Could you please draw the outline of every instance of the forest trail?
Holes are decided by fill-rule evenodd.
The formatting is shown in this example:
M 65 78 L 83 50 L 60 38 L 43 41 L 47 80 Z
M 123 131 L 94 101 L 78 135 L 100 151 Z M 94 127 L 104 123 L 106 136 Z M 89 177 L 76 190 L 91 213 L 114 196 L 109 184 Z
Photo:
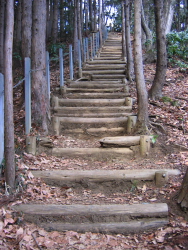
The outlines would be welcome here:
M 121 60 L 121 37 L 111 33 L 108 38 L 99 54 L 91 61 L 86 64 L 82 73 L 82 78 L 74 81 L 70 81 L 67 87 L 62 90 L 63 97 L 59 96 L 52 97 L 53 117 L 53 125 L 55 136 L 68 135 L 77 138 L 88 138 L 93 137 L 99 140 L 101 147 L 92 147 L 76 148 L 54 147 L 46 151 L 56 157 L 81 157 L 95 160 L 102 159 L 107 162 L 115 158 L 131 158 L 140 157 L 140 153 L 144 147 L 143 156 L 148 155 L 150 148 L 149 146 L 151 137 L 145 136 L 128 136 L 127 132 L 131 132 L 132 126 L 134 125 L 136 115 L 132 111 L 133 100 L 130 96 L 128 83 L 125 77 L 126 62 Z M 46 204 L 42 203 L 34 204 L 29 203 L 14 206 L 14 209 L 24 213 L 25 220 L 36 223 L 47 230 L 63 231 L 70 230 L 80 232 L 123 233 L 137 233 L 163 226 L 168 224 L 168 205 L 165 203 L 157 203 L 155 199 L 147 203 L 140 203 L 136 204 L 127 202 L 122 204 L 104 203 L 96 200 L 91 204 L 84 200 L 80 203 L 68 204 Z M 92 191 L 100 188 L 104 193 L 123 192 L 129 192 L 138 183 L 142 183 L 143 189 L 146 182 L 153 183 L 150 185 L 164 185 L 170 175 L 177 175 L 181 172 L 175 169 L 161 169 L 156 168 L 143 170 L 131 169 L 110 170 L 106 169 L 84 170 L 64 170 L 42 171 L 32 171 L 33 175 L 38 178 L 42 178 L 48 185 L 78 190 L 85 188 Z

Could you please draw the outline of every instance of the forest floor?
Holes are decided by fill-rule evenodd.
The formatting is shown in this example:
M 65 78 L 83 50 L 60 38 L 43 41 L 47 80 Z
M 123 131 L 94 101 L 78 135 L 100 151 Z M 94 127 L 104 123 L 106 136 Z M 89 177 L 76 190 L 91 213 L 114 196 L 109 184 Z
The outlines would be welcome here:
M 188 164 L 188 92 L 188 76 L 178 68 L 168 68 L 166 82 L 163 91 L 164 97 L 160 100 L 155 102 L 149 101 L 149 108 L 150 120 L 155 123 L 160 124 L 157 131 L 151 133 L 159 135 L 149 157 L 141 159 L 134 159 L 110 160 L 98 161 L 90 159 L 71 158 L 58 158 L 47 155 L 45 153 L 35 156 L 25 153 L 25 146 L 24 123 L 24 106 L 21 100 L 22 90 L 16 90 L 14 95 L 15 107 L 15 136 L 17 179 L 17 192 L 13 195 L 7 196 L 4 187 L 4 177 L 1 178 L 0 193 L 1 198 L 0 203 L 0 250 L 15 249 L 24 249 L 28 250 L 39 249 L 60 249 L 64 250 L 89 249 L 112 250 L 135 249 L 158 249 L 171 250 L 188 249 L 188 224 L 186 220 L 188 217 L 186 211 L 182 211 L 177 204 L 177 197 L 180 186 Z M 22 203 L 27 203 L 29 202 L 47 204 L 71 204 L 75 203 L 80 204 L 106 204 L 110 203 L 117 204 L 125 203 L 132 204 L 150 202 L 166 202 L 169 207 L 169 224 L 165 227 L 153 231 L 148 233 L 124 235 L 111 235 L 95 233 L 79 233 L 71 231 L 63 232 L 48 232 L 41 228 L 33 224 L 28 223 L 23 220 L 22 216 L 18 217 L 12 212 L 11 205 Z M 175 168 L 181 170 L 181 175 L 177 176 L 171 177 L 166 185 L 161 188 L 154 187 L 151 183 L 134 184 L 127 188 L 127 191 L 118 190 L 105 192 L 99 189 L 93 191 L 86 189 L 75 190 L 71 188 L 63 187 L 53 187 L 46 184 L 41 180 L 34 177 L 31 172 L 33 170 L 67 169 L 71 170 L 110 169 L 146 169 L 149 168 Z M 64 135 L 58 137 L 51 135 L 50 137 L 55 145 L 60 145 L 64 147 L 94 147 L 99 146 L 98 140 L 94 137 L 87 139 L 77 138 Z M 147 64 L 145 67 L 145 75 L 147 87 L 150 88 L 155 72 L 155 64 Z M 57 71 L 53 70 L 51 75 L 54 88 L 58 85 Z M 130 86 L 130 92 L 133 98 L 136 98 L 135 83 Z M 39 129 L 33 124 L 33 133 L 40 133 Z M 134 111 L 137 107 L 135 103 Z

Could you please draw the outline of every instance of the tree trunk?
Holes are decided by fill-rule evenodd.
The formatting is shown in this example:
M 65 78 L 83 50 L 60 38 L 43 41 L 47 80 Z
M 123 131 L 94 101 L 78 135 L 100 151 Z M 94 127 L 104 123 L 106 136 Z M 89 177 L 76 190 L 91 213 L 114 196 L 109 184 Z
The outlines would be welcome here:
M 99 0 L 99 27 L 100 41 L 100 48 L 102 48 L 103 42 L 102 31 L 103 23 L 102 8 L 102 1 L 104 0 Z
M 46 39 L 46 0 L 33 0 L 33 18 L 32 41 L 32 71 L 33 69 L 32 76 L 32 88 L 33 96 L 32 107 L 34 123 L 42 129 L 44 134 L 48 134 L 48 125 L 50 117 L 49 114 L 50 106 L 47 89 L 46 72 L 45 73 L 46 65 L 46 53 L 45 49 Z
M 90 25 L 90 31 L 93 32 L 94 30 L 94 25 L 93 10 L 93 5 L 92 0 L 89 0 L 89 17 L 90 21 L 89 19 Z
M 58 3 L 60 2 L 58 0 L 54 0 L 53 7 L 53 17 L 52 32 L 52 43 L 55 44 L 57 43 L 58 33 L 58 18 L 59 14 L 58 16 L 59 8 L 58 9 L 59 5 Z
M 7 185 L 12 189 L 10 190 L 14 189 L 15 179 L 15 162 L 14 139 L 14 132 L 13 109 L 13 92 L 12 69 L 12 52 L 13 40 L 14 18 L 14 1 L 12 0 L 7 0 L 6 3 L 6 17 L 5 40 L 5 44 L 4 65 L 5 87 L 5 120 L 4 118 L 5 124 L 5 177 L 6 185 Z
M 138 114 L 136 126 L 136 132 L 140 134 L 146 134 L 148 131 L 149 118 L 148 117 L 148 102 L 147 91 L 146 89 L 144 76 L 143 69 L 142 50 L 141 39 L 141 0 L 136 0 L 134 1 L 135 5 L 134 24 L 134 59 L 136 84 L 137 88 L 138 109 Z
M 89 20 L 88 5 L 88 0 L 85 0 L 84 2 L 84 6 L 85 20 L 85 32 L 86 34 L 85 33 L 86 37 L 87 37 L 89 33 Z
M 175 0 L 167 0 L 169 1 L 165 1 L 165 7 L 164 5 L 165 9 L 164 7 L 165 11 L 165 34 L 166 34 L 170 33 L 173 20 L 174 10 Z
M 64 35 L 64 25 L 65 21 L 64 12 L 64 0 L 60 0 L 60 38 L 63 39 Z
M 22 31 L 22 28 L 21 30 L 22 24 L 22 11 L 21 0 L 19 0 L 18 3 L 16 10 L 15 17 L 16 20 L 15 21 L 14 28 L 15 26 L 14 37 L 14 41 L 15 41 L 14 43 L 16 51 L 20 52 L 21 47 L 22 33 L 21 35 Z
M 32 28 L 32 0 L 22 0 L 22 59 L 24 60 L 25 57 L 27 57 L 31 58 L 31 46 Z
M 181 207 L 185 209 L 185 208 L 188 209 L 188 167 L 185 175 L 181 186 L 180 191 L 177 202 L 178 202 L 178 205 L 179 203 Z
M 156 72 L 152 86 L 150 90 L 149 91 L 149 97 L 154 100 L 158 99 L 162 97 L 162 91 L 166 76 L 167 62 L 166 42 L 166 38 L 164 24 L 163 5 L 163 0 L 154 0 L 155 10 L 156 29 L 157 47 L 157 57 Z
M 5 29 L 4 25 L 5 25 L 4 21 L 5 5 L 5 0 L 0 0 L 0 73 L 4 74 L 4 36 L 5 30 L 3 29 Z
M 153 42 L 152 41 L 153 39 L 151 30 L 150 30 L 146 21 L 144 11 L 143 4 L 142 4 L 141 19 L 141 24 L 144 32 L 146 36 L 146 49 L 147 51 L 151 50 Z
M 122 8 L 121 7 L 122 13 L 122 54 L 123 60 L 126 60 L 126 48 L 125 33 L 125 5 L 124 1 L 121 2 Z
M 134 72 L 134 66 L 133 62 L 132 47 L 131 43 L 130 26 L 130 7 L 129 9 L 130 4 L 130 0 L 125 0 L 125 32 L 126 42 L 127 66 L 127 79 L 130 81 L 132 81 Z
M 77 64 L 78 62 L 78 10 L 77 12 L 78 8 L 78 1 L 76 0 L 74 0 L 74 63 Z

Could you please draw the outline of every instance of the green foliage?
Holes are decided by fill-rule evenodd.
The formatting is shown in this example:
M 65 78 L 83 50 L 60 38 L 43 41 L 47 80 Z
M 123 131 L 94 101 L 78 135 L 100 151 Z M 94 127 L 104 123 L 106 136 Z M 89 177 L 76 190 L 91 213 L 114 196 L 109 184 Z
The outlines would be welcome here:
M 137 189 L 138 182 L 139 181 L 135 180 L 130 181 L 132 182 L 132 186 L 130 191 L 133 192 Z
M 59 53 L 59 50 L 60 48 L 65 49 L 65 45 L 61 43 L 57 43 L 55 44 L 49 44 L 47 49 L 48 49 L 49 52 L 52 57 L 58 57 Z
M 177 100 L 174 100 L 167 96 L 163 96 L 161 99 L 161 101 L 165 102 L 163 103 L 167 103 L 167 102 L 171 104 L 173 106 L 178 106 L 179 105 Z
M 159 135 L 152 135 L 152 139 L 151 140 L 153 144 L 156 143 L 157 139 Z
M 169 61 L 172 65 L 181 67 L 182 68 L 188 68 L 188 64 L 186 62 L 188 58 L 188 30 L 186 30 L 181 32 L 177 32 L 169 33 L 167 36 L 167 49 L 169 60 Z

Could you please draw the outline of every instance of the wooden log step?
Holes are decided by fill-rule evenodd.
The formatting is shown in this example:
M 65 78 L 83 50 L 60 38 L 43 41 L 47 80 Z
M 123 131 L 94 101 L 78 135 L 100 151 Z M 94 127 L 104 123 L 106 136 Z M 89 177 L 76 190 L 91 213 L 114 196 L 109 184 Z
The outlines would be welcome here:
M 90 82 L 85 82 L 71 83 L 69 86 L 72 88 L 88 88 L 93 89 L 97 88 L 101 89 L 106 88 L 123 88 L 127 85 L 120 83 L 113 83 L 115 82 L 109 83 L 109 81 L 105 81 L 103 82 L 101 81 L 97 83 L 97 82 L 92 83 L 92 81 Z
M 115 93 L 73 93 L 75 94 L 71 93 L 63 95 L 64 98 L 81 99 L 80 98 L 84 99 L 88 99 L 103 98 L 114 99 L 126 97 L 130 96 L 130 94 L 128 93 L 119 92 Z
M 98 159 L 113 159 L 117 157 L 131 157 L 133 156 L 133 152 L 131 149 L 127 148 L 53 148 L 52 151 L 52 156 L 61 157 L 84 157 L 82 158 L 88 157 L 86 158 L 90 157 Z
M 137 232 L 163 226 L 168 223 L 168 207 L 166 203 L 156 203 L 154 204 L 135 204 L 131 205 L 127 204 L 116 204 L 94 205 L 82 205 L 78 204 L 74 205 L 64 205 L 46 204 L 45 206 L 42 204 L 24 204 L 16 205 L 12 207 L 15 212 L 23 213 L 25 221 L 33 222 L 41 226 L 50 231 L 55 230 L 62 231 L 71 230 L 81 232 L 111 232 L 115 233 L 119 232 L 122 228 L 124 233 Z
M 71 81 L 70 80 L 69 85 L 74 84 L 122 84 L 123 80 L 122 82 L 122 79 L 116 80 L 111 79 L 107 80 L 97 80 L 95 81 L 91 80 L 93 81 L 89 80 L 83 80 Z
M 121 99 L 91 99 L 93 100 L 87 99 L 59 99 L 59 106 L 69 106 L 73 107 L 89 106 L 102 106 L 100 105 L 107 106 L 112 106 L 112 105 L 116 106 L 120 106 L 125 104 L 125 98 Z
M 140 204 L 135 204 L 131 205 L 127 204 L 115 204 L 93 205 L 83 205 L 79 204 L 67 205 L 45 204 L 28 204 L 23 204 L 12 206 L 12 208 L 16 211 L 24 213 L 24 218 L 29 220 L 31 219 L 36 222 L 36 219 L 40 221 L 42 215 L 42 220 L 47 220 L 51 217 L 53 221 L 60 221 L 66 223 L 72 222 L 73 223 L 81 223 L 90 222 L 94 223 L 101 222 L 123 222 L 130 221 L 134 218 L 168 218 L 168 207 L 166 203 L 158 203 L 144 204 Z
M 97 118 L 80 117 L 59 117 L 59 122 L 64 125 L 66 123 L 74 124 L 72 123 L 79 124 L 106 124 L 121 123 L 126 124 L 127 120 L 127 117 L 115 117 L 99 118 L 95 119 Z
M 111 64 L 107 65 L 108 64 L 103 65 L 99 64 L 99 65 L 90 64 L 86 64 L 84 68 L 82 69 L 85 70 L 107 70 L 112 69 L 110 70 L 121 69 L 125 69 L 125 65 L 123 64 L 114 64 L 116 65 Z
M 107 106 L 105 107 L 54 107 L 53 111 L 54 110 L 56 112 L 64 112 L 65 114 L 68 113 L 74 113 L 74 112 L 78 114 L 86 113 L 90 114 L 94 113 L 98 114 L 103 113 L 109 113 L 110 115 L 111 111 L 113 114 L 114 112 L 117 113 L 131 112 L 132 108 L 131 106 Z
M 88 69 L 89 70 L 85 69 L 82 71 L 82 72 L 83 75 L 88 74 L 95 75 L 93 74 L 98 75 L 100 74 L 105 75 L 110 75 L 108 74 L 112 75 L 110 74 L 114 75 L 121 74 L 125 74 L 125 69 L 121 70 L 117 69 L 113 70 L 108 69 L 110 70 L 102 70 L 96 69 L 98 70 L 92 69 L 94 70 Z
M 119 137 L 106 137 L 99 140 L 100 144 L 104 147 L 109 146 L 124 146 L 126 147 L 138 145 L 140 144 L 140 136 L 121 136 Z
M 67 135 L 73 135 L 79 137 L 88 137 L 95 136 L 95 138 L 108 135 L 120 135 L 125 134 L 126 130 L 126 128 L 124 127 L 119 127 L 115 126 L 117 127 L 106 128 L 108 127 L 91 128 L 87 128 L 81 129 L 82 128 L 76 129 L 64 129 L 62 134 Z
M 116 65 L 117 64 L 121 64 L 126 65 L 126 62 L 122 59 L 117 60 L 116 58 L 116 60 L 112 59 L 106 60 L 108 59 L 101 58 L 103 59 L 98 58 L 94 58 L 93 61 L 90 61 L 86 63 L 90 65 L 97 64 L 112 64 Z
M 97 119 L 98 118 L 105 118 L 109 117 L 107 118 L 114 117 L 126 117 L 134 115 L 137 115 L 133 113 L 111 113 L 113 112 L 109 113 L 91 113 L 87 112 L 87 109 L 86 112 L 82 112 L 81 114 L 81 112 L 77 113 L 73 112 L 72 113 L 64 112 L 64 110 L 63 109 L 59 109 L 57 112 L 57 109 L 55 114 L 54 112 L 54 116 L 58 116 L 59 117 L 63 116 L 70 117 L 86 117 L 90 118 L 92 117 Z
M 80 112 L 78 113 L 71 112 L 73 113 L 64 112 L 64 110 L 62 109 L 57 110 L 59 111 L 54 112 L 54 118 L 55 116 L 62 117 L 78 117 L 83 118 L 81 117 L 90 118 L 96 118 L 94 119 L 101 118 L 109 118 L 122 117 L 126 117 L 134 115 L 137 115 L 133 113 L 102 113 L 97 112 L 99 113 Z M 118 144 L 117 144 L 113 144 L 111 145 L 122 146 Z M 104 144 L 103 146 L 101 142 L 101 144 L 104 148 L 105 146 Z M 108 147 L 108 144 L 107 145 Z
M 93 60 L 104 60 L 108 61 L 112 60 L 116 61 L 114 60 L 120 61 L 121 59 L 122 58 L 118 56 L 118 57 L 104 56 L 100 57 L 93 58 Z M 110 63 L 109 61 L 108 63 Z
M 129 182 L 134 180 L 143 181 L 154 181 L 155 179 L 156 172 L 160 172 L 160 169 L 142 169 L 140 172 L 140 169 L 128 170 L 104 170 L 96 169 L 94 170 L 64 170 L 32 171 L 32 175 L 33 174 L 35 178 L 41 178 L 49 185 L 53 185 L 60 186 L 67 185 L 71 187 L 74 187 L 75 183 L 82 183 L 80 182 L 84 180 L 88 183 L 97 183 L 95 184 L 103 183 L 111 181 L 129 181 Z M 168 174 L 168 176 L 174 176 L 179 175 L 182 173 L 177 169 L 161 169 L 161 171 L 169 173 Z
M 75 231 L 81 233 L 90 232 L 94 233 L 113 234 L 125 234 L 123 235 L 132 234 L 136 234 L 154 230 L 155 229 L 163 227 L 169 223 L 168 219 L 164 218 L 159 219 L 155 218 L 157 219 L 150 219 L 138 220 L 128 222 L 108 223 L 73 223 L 75 224 L 69 223 L 61 223 L 57 222 L 47 223 L 42 223 L 39 225 L 47 231 L 57 231 L 61 232 L 70 231 Z
M 88 89 L 82 88 L 66 88 L 66 92 L 68 93 L 72 92 L 73 93 L 78 92 L 83 93 L 81 92 L 96 93 L 109 93 L 120 92 L 122 91 L 122 87 L 118 87 L 118 88 L 93 88 L 94 89 L 90 88 L 89 89 L 87 88 Z
M 115 75 L 111 74 L 107 75 L 108 74 L 102 75 L 97 75 L 93 74 L 92 77 L 93 80 L 100 79 L 121 79 L 125 78 L 125 74 L 113 74 Z

